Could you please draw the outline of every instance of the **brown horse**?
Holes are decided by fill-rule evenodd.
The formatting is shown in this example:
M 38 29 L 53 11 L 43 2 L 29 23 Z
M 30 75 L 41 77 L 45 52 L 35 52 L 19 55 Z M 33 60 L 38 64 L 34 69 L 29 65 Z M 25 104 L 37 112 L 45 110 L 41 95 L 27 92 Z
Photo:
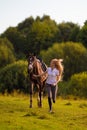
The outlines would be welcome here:
M 38 106 L 41 107 L 42 107 L 42 101 L 43 91 L 45 86 L 45 82 L 47 77 L 47 74 L 42 75 L 44 76 L 38 77 L 34 77 L 34 75 L 39 75 L 43 73 L 44 72 L 42 66 L 42 64 L 39 59 L 37 59 L 35 55 L 29 55 L 28 60 L 28 71 L 30 79 L 30 85 L 31 83 L 30 88 L 30 108 L 32 108 L 32 100 L 33 102 L 32 98 L 33 94 L 33 89 L 35 85 L 37 86 L 38 90 L 38 101 L 37 99 L 38 103 Z

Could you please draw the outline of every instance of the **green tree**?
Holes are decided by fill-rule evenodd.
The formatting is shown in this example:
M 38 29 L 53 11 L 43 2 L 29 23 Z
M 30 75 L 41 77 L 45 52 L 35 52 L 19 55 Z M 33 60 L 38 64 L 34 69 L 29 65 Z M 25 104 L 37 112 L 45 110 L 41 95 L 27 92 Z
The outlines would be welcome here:
M 61 44 L 56 43 L 54 44 L 53 45 L 53 46 L 48 48 L 47 50 L 42 50 L 40 53 L 40 55 L 44 61 L 44 63 L 45 61 L 47 65 L 51 65 L 50 64 L 51 59 L 56 58 L 63 58 L 64 56 L 63 49 L 61 45 Z
M 69 90 L 69 93 L 67 94 L 73 94 L 71 95 L 82 97 L 86 97 L 87 99 L 87 72 L 82 72 L 84 73 L 80 73 L 72 75 L 72 76 L 69 82 L 69 87 L 68 85 L 69 89 L 68 87 Z
M 27 36 L 31 28 L 34 21 L 34 19 L 31 15 L 30 17 L 25 19 L 23 22 L 19 23 L 17 27 L 18 31 L 22 33 L 25 37 Z
M 8 40 L 12 43 L 16 53 L 17 54 L 19 55 L 20 51 L 22 53 L 26 53 L 26 39 L 24 35 L 17 30 L 17 28 L 13 27 L 9 27 L 4 33 L 3 35 L 2 33 L 2 37 L 7 37 Z
M 0 68 L 1 68 L 7 65 L 8 64 L 9 64 L 15 61 L 16 57 L 15 59 L 14 49 L 11 43 L 10 44 L 10 40 L 9 42 L 6 38 L 2 39 L 4 38 L 0 38 Z
M 87 50 L 83 45 L 79 43 L 67 42 L 68 43 L 63 43 L 59 44 L 57 43 L 55 44 L 47 50 L 45 52 L 45 50 L 40 52 L 40 55 L 44 61 L 45 61 L 48 66 L 49 64 L 51 59 L 56 58 L 61 58 L 65 60 L 63 62 L 64 66 L 64 79 L 67 80 L 72 76 L 70 75 L 74 75 L 73 74 L 85 71 L 87 71 Z
M 69 42 L 67 43 L 63 46 L 64 58 L 65 72 L 65 79 L 67 79 L 73 75 L 73 74 L 85 71 L 87 71 L 87 64 L 86 66 L 87 62 L 87 50 L 82 44 L 78 43 Z
M 36 18 L 36 20 L 33 24 L 31 29 L 29 33 L 27 39 L 28 39 L 28 43 L 29 47 L 28 45 L 29 51 L 37 52 L 35 53 L 39 54 L 39 53 L 42 49 L 46 49 L 50 46 L 52 46 L 54 39 L 54 35 L 56 34 L 57 30 L 57 26 L 55 22 L 50 19 L 49 19 L 45 17 L 45 18 L 40 19 L 42 20 L 37 20 Z
M 76 41 L 76 38 L 78 34 L 80 27 L 78 25 L 71 22 L 63 22 L 59 24 L 58 25 L 58 30 L 59 30 L 57 34 L 57 41 L 60 42 L 73 41 L 77 42 Z
M 87 22 L 86 20 L 78 35 L 78 41 L 82 42 L 85 47 L 87 48 Z
M 69 41 L 78 42 L 79 40 L 78 39 L 78 35 L 80 31 L 80 28 L 77 24 L 76 26 L 72 28 L 71 33 L 69 39 Z
M 6 66 L 1 70 L 0 71 L 0 92 L 3 93 L 6 91 L 9 93 L 13 92 L 15 90 L 19 90 L 20 93 L 20 91 L 25 92 L 29 92 L 29 87 L 28 89 L 29 85 L 28 77 L 27 68 L 27 62 L 22 60 L 20 60 L 18 61 L 13 63 Z

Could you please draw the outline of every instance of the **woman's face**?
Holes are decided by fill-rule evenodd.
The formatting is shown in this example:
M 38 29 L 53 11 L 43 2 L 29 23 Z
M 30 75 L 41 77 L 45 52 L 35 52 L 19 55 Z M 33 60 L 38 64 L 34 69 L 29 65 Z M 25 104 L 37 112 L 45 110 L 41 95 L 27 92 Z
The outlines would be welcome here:
M 51 60 L 50 67 L 52 68 L 56 67 L 55 66 L 54 62 L 52 61 Z

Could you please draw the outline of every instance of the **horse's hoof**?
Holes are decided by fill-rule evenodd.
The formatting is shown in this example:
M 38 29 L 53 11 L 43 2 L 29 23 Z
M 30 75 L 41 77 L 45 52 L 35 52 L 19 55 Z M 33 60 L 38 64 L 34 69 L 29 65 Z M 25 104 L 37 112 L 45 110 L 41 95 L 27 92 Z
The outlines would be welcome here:
M 37 107 L 41 108 L 44 107 L 42 105 L 42 104 Z
M 31 108 L 32 108 L 32 105 L 28 106 Z

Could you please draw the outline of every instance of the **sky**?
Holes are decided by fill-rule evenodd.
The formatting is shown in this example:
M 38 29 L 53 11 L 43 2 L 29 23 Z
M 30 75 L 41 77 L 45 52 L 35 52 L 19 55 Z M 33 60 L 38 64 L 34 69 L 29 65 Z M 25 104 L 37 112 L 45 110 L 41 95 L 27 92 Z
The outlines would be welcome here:
M 19 23 L 24 21 L 27 18 L 31 16 L 34 18 L 36 18 L 38 16 L 43 17 L 43 15 L 49 15 L 51 19 L 56 21 L 57 25 L 58 24 L 62 22 L 72 22 L 77 24 L 81 26 L 83 26 L 85 21 L 87 20 L 87 0 L 0 0 L 0 34 L 4 32 L 8 27 L 16 27 Z

